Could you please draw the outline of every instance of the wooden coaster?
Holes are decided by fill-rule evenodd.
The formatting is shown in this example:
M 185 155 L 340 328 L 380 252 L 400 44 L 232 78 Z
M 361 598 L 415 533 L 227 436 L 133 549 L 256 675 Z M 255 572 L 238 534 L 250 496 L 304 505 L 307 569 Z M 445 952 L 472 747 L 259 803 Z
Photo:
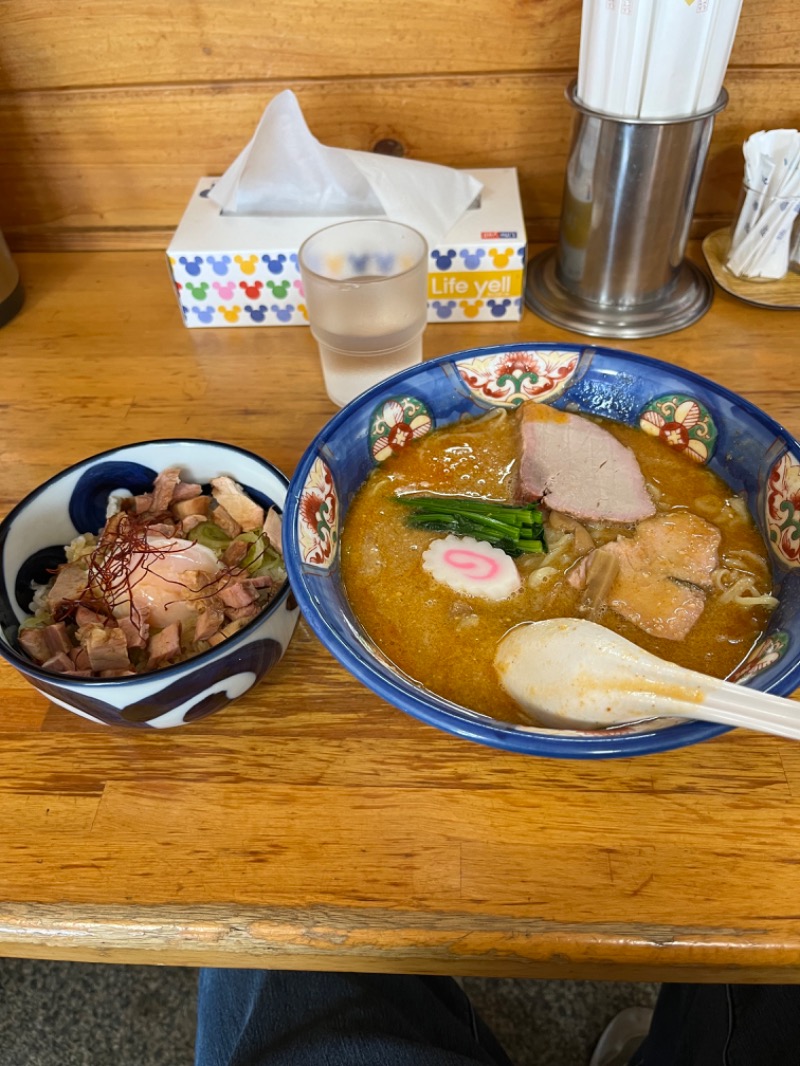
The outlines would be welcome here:
M 782 279 L 750 279 L 740 278 L 730 272 L 725 265 L 730 245 L 730 232 L 727 227 L 710 233 L 702 242 L 702 249 L 707 263 L 716 282 L 723 290 L 744 301 L 755 305 L 777 309 L 800 309 L 800 273 L 791 271 Z

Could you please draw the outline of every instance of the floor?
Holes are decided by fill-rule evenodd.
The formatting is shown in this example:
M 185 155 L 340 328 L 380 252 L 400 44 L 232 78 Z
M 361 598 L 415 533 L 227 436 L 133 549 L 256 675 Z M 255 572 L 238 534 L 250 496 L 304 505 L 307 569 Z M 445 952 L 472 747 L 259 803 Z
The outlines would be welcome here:
M 0 958 L 0 1066 L 192 1066 L 196 973 L 193 969 L 46 962 Z M 585 1066 L 600 1031 L 612 1016 L 628 1005 L 653 1005 L 656 985 L 469 978 L 463 982 L 479 1011 L 491 1026 L 517 1066 Z

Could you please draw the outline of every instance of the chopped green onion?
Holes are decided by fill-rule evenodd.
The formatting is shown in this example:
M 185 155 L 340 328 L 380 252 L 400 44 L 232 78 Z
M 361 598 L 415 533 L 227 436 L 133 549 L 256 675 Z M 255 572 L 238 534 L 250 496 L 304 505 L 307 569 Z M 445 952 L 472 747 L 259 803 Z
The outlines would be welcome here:
M 193 528 L 186 534 L 188 538 L 214 551 L 219 559 L 234 540 L 244 542 L 249 548 L 238 566 L 247 571 L 253 577 L 268 574 L 283 581 L 283 559 L 270 545 L 264 532 L 250 531 L 243 532 L 232 538 L 227 534 L 213 521 L 207 520 Z
M 231 539 L 214 521 L 206 520 L 196 526 L 188 532 L 187 537 L 191 540 L 211 549 L 217 553 L 221 553 L 229 546 Z
M 270 545 L 267 536 L 262 532 L 249 531 L 241 534 L 236 539 L 249 545 L 248 550 L 239 565 L 254 577 L 266 574 L 276 575 L 283 565 L 282 558 Z
M 514 556 L 524 553 L 542 553 L 546 552 L 541 511 L 537 504 L 513 505 L 473 498 L 438 496 L 407 495 L 394 497 L 398 502 L 411 509 L 405 521 L 414 528 L 448 532 L 485 541 Z

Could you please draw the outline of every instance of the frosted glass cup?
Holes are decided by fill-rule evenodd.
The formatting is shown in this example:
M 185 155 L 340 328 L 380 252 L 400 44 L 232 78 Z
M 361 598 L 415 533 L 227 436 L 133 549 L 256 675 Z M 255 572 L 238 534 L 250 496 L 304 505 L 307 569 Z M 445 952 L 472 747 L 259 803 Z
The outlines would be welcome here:
M 318 344 L 326 390 L 330 399 L 340 407 L 368 388 L 392 374 L 422 362 L 422 336 L 427 322 L 427 244 L 423 236 L 411 227 L 384 219 L 363 219 L 333 224 L 311 235 L 299 249 L 299 263 L 311 330 Z

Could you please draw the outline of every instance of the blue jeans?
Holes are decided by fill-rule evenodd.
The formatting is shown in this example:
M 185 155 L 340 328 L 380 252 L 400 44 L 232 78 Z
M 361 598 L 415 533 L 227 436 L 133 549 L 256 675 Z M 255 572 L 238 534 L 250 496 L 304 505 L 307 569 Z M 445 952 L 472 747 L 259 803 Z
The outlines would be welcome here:
M 207 969 L 200 972 L 195 1066 L 511 1066 L 509 1058 L 475 1012 L 460 986 L 450 978 L 374 974 Z M 649 1035 L 629 1066 L 800 1066 L 800 986 L 716 985 L 663 985 Z
M 208 969 L 200 972 L 195 1066 L 374 1066 L 513 1066 L 495 1038 L 475 1013 L 467 996 L 456 982 L 447 977 L 370 974 Z

